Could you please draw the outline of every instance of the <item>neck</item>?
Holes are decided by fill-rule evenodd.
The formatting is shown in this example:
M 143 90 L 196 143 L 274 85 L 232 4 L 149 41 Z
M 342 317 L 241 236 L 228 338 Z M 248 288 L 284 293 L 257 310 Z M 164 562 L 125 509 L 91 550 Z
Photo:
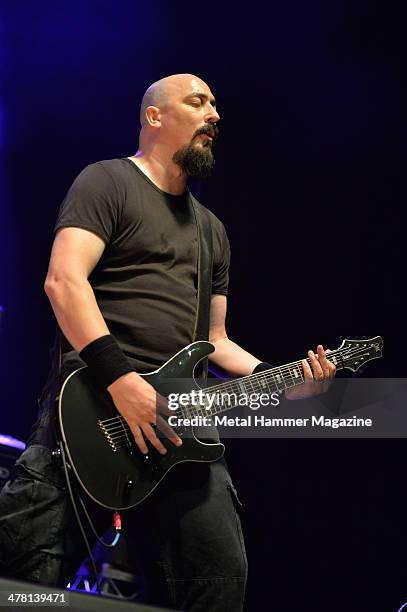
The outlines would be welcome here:
M 172 154 L 164 150 L 160 150 L 153 149 L 149 151 L 139 148 L 135 155 L 130 158 L 148 177 L 159 189 L 173 195 L 181 195 L 186 191 L 187 177 L 180 167 L 172 161 Z

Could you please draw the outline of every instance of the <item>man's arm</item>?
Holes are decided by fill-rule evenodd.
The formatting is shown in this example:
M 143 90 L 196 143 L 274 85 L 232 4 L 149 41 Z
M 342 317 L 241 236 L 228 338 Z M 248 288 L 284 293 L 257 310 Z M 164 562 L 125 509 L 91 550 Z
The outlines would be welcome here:
M 224 370 L 231 376 L 246 376 L 251 374 L 255 368 L 261 361 L 228 338 L 225 325 L 227 308 L 227 298 L 222 295 L 213 295 L 211 302 L 210 325 L 209 340 L 215 347 L 215 352 L 208 357 L 214 365 Z M 318 345 L 317 354 L 312 351 L 307 352 L 311 362 L 312 370 L 306 360 L 302 361 L 305 383 L 285 391 L 286 399 L 300 399 L 316 395 L 326 390 L 325 386 L 321 385 L 319 381 L 330 381 L 335 374 L 336 368 L 326 357 L 322 345 Z
M 105 244 L 101 238 L 86 230 L 78 228 L 62 228 L 57 233 L 52 249 L 48 272 L 44 286 L 45 291 L 50 301 L 59 325 L 65 336 L 73 347 L 79 352 L 93 340 L 110 333 L 98 306 L 91 286 L 88 281 L 89 276 L 99 260 L 105 248 Z
M 106 246 L 101 238 L 89 231 L 79 228 L 71 227 L 60 229 L 57 233 L 53 246 L 47 275 L 44 287 L 46 293 L 49 298 L 60 328 L 74 349 L 79 352 L 90 343 L 106 335 L 109 331 L 98 306 L 93 290 L 87 279 L 99 260 Z M 139 449 L 144 453 L 148 451 L 143 435 L 148 438 L 155 448 L 163 454 L 167 451 L 156 435 L 152 426 L 156 424 L 157 395 L 152 386 L 135 372 L 129 372 L 116 379 L 108 388 L 116 407 L 128 423 Z M 178 436 L 169 437 L 174 444 L 178 445 L 182 443 Z
M 228 338 L 225 325 L 227 309 L 227 300 L 226 296 L 220 295 L 213 295 L 211 300 L 209 340 L 215 347 L 215 352 L 209 356 L 210 361 L 216 366 L 224 370 L 231 376 L 245 376 L 251 374 L 255 368 L 261 361 Z

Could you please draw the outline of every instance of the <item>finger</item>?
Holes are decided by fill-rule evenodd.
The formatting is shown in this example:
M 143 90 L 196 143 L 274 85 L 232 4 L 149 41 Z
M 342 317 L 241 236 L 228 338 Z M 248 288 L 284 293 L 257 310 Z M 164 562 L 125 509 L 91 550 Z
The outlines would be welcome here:
M 148 453 L 148 449 L 145 442 L 140 429 L 138 425 L 134 425 L 136 426 L 130 426 L 132 432 L 136 443 L 139 449 L 143 454 L 147 454 Z
M 306 359 L 302 360 L 302 363 L 304 375 L 304 380 L 305 382 L 310 381 L 312 382 L 313 380 L 313 376 L 311 368 Z
M 334 377 L 336 373 L 336 369 L 337 369 L 334 363 L 327 358 L 329 367 L 329 377 L 330 379 L 334 378 Z M 331 349 L 327 349 L 326 348 L 325 353 L 327 356 L 333 351 Z
M 313 375 L 314 380 L 319 381 L 323 379 L 324 377 L 323 371 L 317 357 L 312 350 L 309 350 L 308 353 L 311 363 Z
M 165 397 L 157 393 L 156 396 L 156 408 L 157 414 L 163 414 L 167 416 L 169 416 L 173 414 L 173 410 L 172 412 L 168 407 L 168 399 Z
M 143 423 L 142 428 L 143 432 L 146 437 L 160 454 L 164 454 L 168 451 L 161 442 L 156 435 L 152 426 L 148 423 Z
M 157 429 L 170 441 L 177 446 L 182 446 L 182 440 L 164 418 L 158 415 L 157 420 Z
M 329 378 L 330 371 L 329 367 L 329 363 L 326 356 L 324 349 L 322 345 L 318 345 L 317 350 L 319 363 L 322 369 L 324 378 Z
M 336 371 L 336 365 L 331 362 L 329 362 L 329 378 L 332 379 L 335 377 Z

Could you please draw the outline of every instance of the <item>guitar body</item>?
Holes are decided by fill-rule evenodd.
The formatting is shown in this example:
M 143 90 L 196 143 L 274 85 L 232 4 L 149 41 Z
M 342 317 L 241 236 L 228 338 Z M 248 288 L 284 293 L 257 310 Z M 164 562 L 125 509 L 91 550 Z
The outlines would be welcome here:
M 101 391 L 93 381 L 88 369 L 84 367 L 74 372 L 66 379 L 59 396 L 59 430 L 72 468 L 81 486 L 92 499 L 106 508 L 118 510 L 131 508 L 142 502 L 154 490 L 170 469 L 182 462 L 214 462 L 223 455 L 224 445 L 218 442 L 213 443 L 200 441 L 195 436 L 192 428 L 176 428 L 177 433 L 183 440 L 183 446 L 177 447 L 164 438 L 160 439 L 167 449 L 166 455 L 161 455 L 148 443 L 150 450 L 146 456 L 140 452 L 127 428 L 123 426 L 123 420 L 119 420 L 118 413 L 108 392 Z M 156 371 L 142 376 L 164 397 L 172 393 L 184 393 L 199 389 L 193 378 L 195 366 L 215 349 L 209 342 L 199 341 L 184 348 Z M 173 380 L 181 379 L 176 389 Z

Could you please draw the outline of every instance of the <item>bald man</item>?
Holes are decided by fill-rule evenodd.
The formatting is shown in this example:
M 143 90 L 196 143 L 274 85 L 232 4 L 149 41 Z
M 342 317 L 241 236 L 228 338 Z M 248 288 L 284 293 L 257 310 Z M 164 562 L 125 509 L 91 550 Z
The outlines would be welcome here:
M 198 247 L 196 222 L 187 181 L 189 176 L 206 177 L 213 167 L 219 117 L 214 96 L 207 84 L 195 75 L 181 74 L 164 78 L 148 87 L 141 104 L 139 149 L 134 156 L 97 162 L 84 169 L 74 182 L 61 207 L 55 229 L 55 235 L 45 287 L 61 331 L 61 359 L 54 359 L 54 368 L 42 398 L 40 414 L 24 454 L 17 463 L 17 478 L 3 489 L 0 508 L 7 517 L 1 543 L 5 555 L 1 567 L 4 574 L 63 587 L 86 553 L 65 492 L 64 474 L 51 454 L 57 442 L 52 423 L 53 400 L 62 382 L 71 371 L 86 363 L 96 374 L 130 428 L 140 453 L 148 453 L 147 441 L 162 455 L 168 451 L 156 433 L 156 391 L 139 373 L 155 370 L 193 339 L 196 314 L 196 286 Z M 246 557 L 238 512 L 239 502 L 224 460 L 209 464 L 186 464 L 175 467 L 148 500 L 125 516 L 126 542 L 134 563 L 142 567 L 147 580 L 146 600 L 188 612 L 242 610 L 246 583 Z M 228 338 L 225 327 L 229 260 L 229 244 L 223 224 L 208 210 L 213 243 L 209 340 L 216 346 L 211 362 L 233 376 L 246 376 L 261 366 L 261 361 Z M 304 384 L 286 393 L 290 400 L 319 393 L 324 387 L 314 381 L 330 381 L 335 367 L 327 361 L 322 345 L 316 354 L 309 352 L 313 370 L 304 362 Z M 171 443 L 179 447 L 183 442 L 173 430 L 168 435 Z

